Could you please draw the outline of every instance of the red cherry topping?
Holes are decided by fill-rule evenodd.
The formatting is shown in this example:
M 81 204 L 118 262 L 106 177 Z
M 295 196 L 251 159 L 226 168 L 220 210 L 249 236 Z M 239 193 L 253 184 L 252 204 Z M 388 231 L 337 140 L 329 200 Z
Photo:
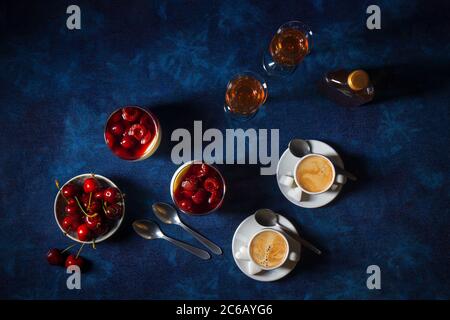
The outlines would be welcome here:
M 77 265 L 82 271 L 85 265 L 85 260 L 80 256 L 76 257 L 75 255 L 69 255 L 66 260 L 65 262 L 65 266 L 66 268 L 72 265 Z
M 192 197 L 192 201 L 196 204 L 200 204 L 205 203 L 208 197 L 208 195 L 206 191 L 202 188 L 200 188 Z
M 64 257 L 60 250 L 55 248 L 51 249 L 47 252 L 47 260 L 50 265 L 58 265 L 62 266 L 64 263 Z
M 214 178 L 210 177 L 205 180 L 203 185 L 206 191 L 211 192 L 212 192 L 219 189 L 220 188 L 220 184 L 218 180 Z
M 216 204 L 221 200 L 221 196 L 219 192 L 217 191 L 213 191 L 208 199 L 208 203 L 211 205 L 215 205 Z
M 192 211 L 192 209 L 193 205 L 191 200 L 187 199 L 182 199 L 179 203 L 180 208 L 185 211 L 188 212 Z
M 130 149 L 134 147 L 135 143 L 136 140 L 131 137 L 132 136 L 125 135 L 120 142 L 120 144 L 123 148 L 128 149 Z
M 78 239 L 82 241 L 90 241 L 92 237 L 91 233 L 87 225 L 85 224 L 81 224 L 77 229 L 77 231 Z
M 207 164 L 201 163 L 203 164 L 194 164 L 193 166 L 193 170 L 194 174 L 198 177 L 203 177 L 209 174 L 209 168 Z
M 74 198 L 71 198 L 67 199 L 67 205 L 70 206 L 77 206 L 77 203 L 75 199 Z
M 133 124 L 128 131 L 128 135 L 131 136 L 133 136 L 136 140 L 140 140 L 147 134 L 148 130 L 143 125 L 139 124 Z
M 131 159 L 133 158 L 131 154 L 127 149 L 123 148 L 118 148 L 114 151 L 117 156 L 123 159 Z
M 119 136 L 123 134 L 124 132 L 124 128 L 120 123 L 116 123 L 112 125 L 110 129 L 112 134 L 116 136 Z
M 115 144 L 116 140 L 114 136 L 109 132 L 105 132 L 105 140 L 108 146 L 108 147 L 113 148 Z
M 83 188 L 85 193 L 88 193 L 95 192 L 99 186 L 98 182 L 95 178 L 91 177 L 92 178 L 88 178 L 84 181 Z
M 199 181 L 197 177 L 193 176 L 191 176 L 182 182 L 181 186 L 184 190 L 191 191 L 196 191 L 198 188 Z
M 132 122 L 136 121 L 139 117 L 141 113 L 139 109 L 140 108 L 132 107 L 126 107 L 122 109 L 122 118 L 127 121 Z

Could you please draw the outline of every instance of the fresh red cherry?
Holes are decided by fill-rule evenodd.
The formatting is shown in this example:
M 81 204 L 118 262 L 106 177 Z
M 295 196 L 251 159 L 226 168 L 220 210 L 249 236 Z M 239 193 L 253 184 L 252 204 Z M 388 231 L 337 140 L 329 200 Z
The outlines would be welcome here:
M 118 204 L 113 204 L 109 206 L 108 206 L 105 211 L 105 216 L 109 219 L 116 220 L 122 217 L 122 206 Z
M 76 196 L 79 190 L 74 184 L 66 184 L 66 185 L 62 187 L 62 193 L 65 198 L 71 198 Z
M 99 227 L 102 223 L 102 219 L 100 215 L 98 214 L 94 214 L 96 215 L 86 217 L 85 225 L 91 230 L 94 230 Z
M 219 189 L 220 188 L 220 184 L 218 180 L 215 178 L 210 177 L 205 180 L 203 185 L 206 191 L 211 192 L 212 192 Z
M 120 123 L 116 123 L 111 126 L 110 130 L 113 135 L 118 136 L 122 135 L 124 131 L 124 127 Z
M 95 192 L 99 188 L 99 184 L 97 180 L 93 177 L 85 179 L 83 186 L 84 192 L 87 193 Z
M 69 205 L 68 204 L 65 208 L 65 213 L 69 215 L 75 215 L 80 213 L 80 209 L 78 205 L 73 205 L 75 206 Z
M 71 198 L 67 199 L 67 205 L 70 206 L 78 206 L 78 205 L 75 199 L 74 198 Z
M 96 228 L 93 230 L 91 231 L 96 235 L 94 236 L 99 236 L 103 235 L 109 231 L 109 226 L 105 223 L 101 223 L 103 224 L 98 224 Z
M 64 257 L 60 250 L 55 248 L 51 249 L 47 252 L 47 260 L 50 265 L 60 265 L 60 266 L 64 265 Z
M 208 197 L 208 195 L 206 191 L 202 188 L 200 188 L 192 197 L 192 201 L 196 204 L 200 204 L 205 203 Z
M 96 213 L 101 212 L 102 206 L 101 202 L 97 200 L 92 200 L 89 207 L 88 208 L 88 212 L 94 214 L 92 213 Z
M 122 109 L 122 118 L 127 121 L 131 122 L 135 122 L 139 117 L 141 113 L 139 109 L 140 108 L 132 107 L 126 107 Z
M 95 200 L 99 200 L 99 201 L 103 200 L 104 190 L 99 190 L 95 192 L 93 197 L 94 197 Z
M 75 231 L 83 222 L 83 220 L 84 214 L 83 217 L 79 216 L 69 216 L 71 220 L 71 229 Z
M 128 135 L 125 135 L 120 142 L 120 144 L 123 148 L 128 149 L 132 148 L 135 144 L 136 140 L 132 137 Z
M 116 140 L 114 136 L 114 135 L 109 132 L 105 132 L 105 138 L 106 144 L 107 144 L 109 148 L 113 148 L 116 142 Z
M 191 200 L 187 199 L 184 199 L 179 202 L 179 204 L 180 208 L 184 211 L 189 212 L 193 211 L 192 210 L 193 205 Z
M 86 224 L 81 224 L 77 229 L 77 235 L 79 240 L 84 241 L 90 241 L 92 237 L 90 230 Z
M 76 257 L 75 255 L 69 255 L 66 260 L 65 263 L 65 267 L 67 268 L 72 265 L 77 265 L 80 269 L 82 271 L 85 265 L 85 260 L 80 256 Z
M 62 229 L 67 232 L 72 228 L 72 218 L 69 216 L 66 217 L 62 220 L 61 225 Z
M 108 187 L 104 192 L 103 199 L 108 203 L 114 203 L 119 200 L 120 200 L 120 195 L 118 189 L 113 187 Z

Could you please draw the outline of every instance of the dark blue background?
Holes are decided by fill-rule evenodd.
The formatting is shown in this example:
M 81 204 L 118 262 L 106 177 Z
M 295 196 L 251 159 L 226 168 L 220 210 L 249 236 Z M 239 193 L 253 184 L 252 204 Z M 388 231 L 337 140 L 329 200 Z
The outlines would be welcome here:
M 246 1 L 72 1 L 36 2 L 4 1 L 0 4 L 1 208 L 0 241 L 0 297 L 27 299 L 175 298 L 374 299 L 449 298 L 449 58 L 449 8 L 429 1 L 376 1 L 382 9 L 382 30 L 370 31 L 366 28 L 366 7 L 374 1 Z M 259 166 L 241 165 L 219 166 L 228 181 L 229 192 L 222 210 L 205 217 L 182 217 L 191 225 L 221 245 L 226 253 L 205 263 L 163 241 L 147 242 L 133 234 L 131 223 L 135 218 L 152 217 L 150 206 L 155 201 L 170 201 L 169 181 L 177 166 L 170 161 L 170 134 L 176 128 L 183 127 L 192 130 L 194 120 L 203 120 L 204 128 L 229 128 L 222 110 L 226 82 L 238 71 L 248 69 L 261 72 L 260 59 L 278 25 L 297 18 L 309 24 L 315 33 L 312 53 L 289 79 L 268 79 L 269 95 L 265 109 L 248 125 L 258 128 L 280 128 L 280 153 L 292 137 L 314 138 L 328 142 L 340 152 L 348 168 L 360 177 L 358 183 L 349 183 L 335 202 L 323 208 L 311 210 L 294 207 L 279 192 L 274 176 L 259 176 Z M 64 269 L 47 266 L 44 253 L 51 247 L 65 247 L 69 242 L 59 231 L 53 217 L 54 177 L 63 182 L 79 173 L 94 172 L 112 178 L 128 196 L 126 220 L 118 234 L 94 250 L 89 248 L 82 254 L 93 263 L 83 278 L 81 291 L 66 290 Z M 326 252 L 321 258 L 305 252 L 301 262 L 289 277 L 274 283 L 260 283 L 247 278 L 234 264 L 231 252 L 231 239 L 235 229 L 243 219 L 260 207 L 269 207 L 289 217 Z M 156 154 L 143 162 L 129 163 L 114 157 L 103 142 L 103 126 L 111 111 L 128 103 L 149 107 L 161 120 L 164 138 Z M 362 67 L 380 75 L 377 100 L 368 106 L 352 110 L 338 107 L 320 95 L 315 84 L 325 72 L 341 68 Z M 74 2 L 82 9 L 82 30 L 70 32 L 66 27 L 66 7 Z M 367 290 L 365 269 L 372 264 L 380 265 L 382 272 L 382 290 Z M 174 226 L 162 226 L 167 234 L 197 244 L 190 237 Z

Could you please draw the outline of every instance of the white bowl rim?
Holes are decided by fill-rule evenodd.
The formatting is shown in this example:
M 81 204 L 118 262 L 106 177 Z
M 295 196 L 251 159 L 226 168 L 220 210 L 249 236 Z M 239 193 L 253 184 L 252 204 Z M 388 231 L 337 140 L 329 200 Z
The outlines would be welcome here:
M 54 217 L 58 226 L 65 236 L 79 243 L 90 244 L 94 243 L 94 240 L 89 241 L 82 241 L 74 237 L 69 233 L 64 230 L 59 222 L 58 218 L 57 209 L 57 201 L 61 194 L 59 189 L 55 197 L 54 204 Z M 124 218 L 125 212 L 125 202 L 123 199 L 123 211 L 122 216 L 120 220 L 118 220 L 117 224 L 105 234 L 95 239 L 96 244 L 105 240 L 109 238 L 118 230 L 121 225 Z M 86 178 L 93 175 L 99 178 L 104 180 L 111 186 L 117 188 L 123 197 L 122 191 L 118 188 L 116 184 L 109 179 L 99 174 L 85 173 L 86 174 L 81 174 L 71 178 L 66 183 L 61 186 L 61 190 L 65 185 L 77 179 L 82 178 Z

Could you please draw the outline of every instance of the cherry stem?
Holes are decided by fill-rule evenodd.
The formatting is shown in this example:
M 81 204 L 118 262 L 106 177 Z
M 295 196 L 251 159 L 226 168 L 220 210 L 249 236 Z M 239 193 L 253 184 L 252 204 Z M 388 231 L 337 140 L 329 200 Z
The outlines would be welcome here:
M 79 249 L 75 258 L 76 259 L 78 259 L 79 256 L 85 244 L 86 243 L 82 243 L 81 247 Z
M 66 252 L 68 250 L 77 245 L 76 243 L 74 244 L 73 244 L 69 246 L 60 252 L 62 253 Z
M 90 215 L 85 212 L 80 203 L 77 197 L 75 195 L 75 199 L 79 207 L 85 216 L 86 215 L 88 217 L 92 217 L 96 215 L 94 214 L 95 215 Z
M 93 249 L 96 249 L 95 239 L 93 239 L 92 245 Z
M 57 188 L 60 192 L 61 196 L 64 198 L 67 203 L 68 203 L 68 199 L 63 195 L 62 190 L 60 187 L 59 181 L 56 179 L 55 180 L 55 184 Z
M 90 192 L 88 204 L 88 209 L 87 207 L 88 211 L 90 209 L 92 194 L 92 192 Z

